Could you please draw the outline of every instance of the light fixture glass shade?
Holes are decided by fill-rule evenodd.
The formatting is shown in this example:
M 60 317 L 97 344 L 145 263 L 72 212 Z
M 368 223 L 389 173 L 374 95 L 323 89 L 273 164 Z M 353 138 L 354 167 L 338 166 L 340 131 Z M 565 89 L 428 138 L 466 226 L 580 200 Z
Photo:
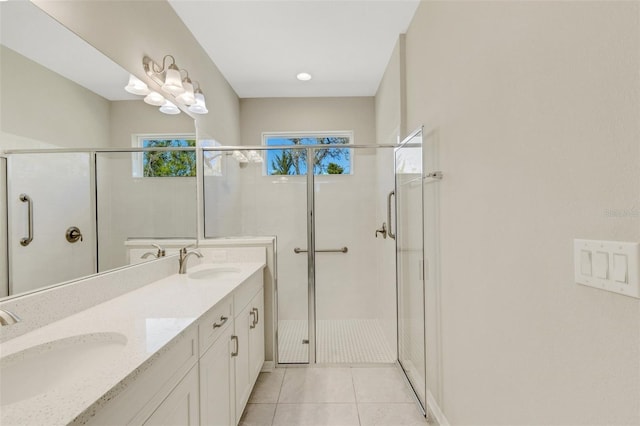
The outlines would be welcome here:
M 165 103 L 158 109 L 162 112 L 166 114 L 175 115 L 180 113 L 180 109 L 174 104 L 171 102 L 165 99 Z
M 261 155 L 255 150 L 249 150 L 247 154 L 248 160 L 253 163 L 263 163 L 263 159 Z
M 239 163 L 248 163 L 249 161 L 247 158 L 241 151 L 235 150 L 234 152 L 233 150 L 232 158 L 233 158 Z
M 180 72 L 178 68 L 175 64 L 170 64 L 165 74 L 165 80 L 162 89 L 176 96 L 184 92 L 185 90 L 183 87 L 181 79 Z
M 191 81 L 188 77 L 183 80 L 182 84 L 184 89 L 183 93 L 176 97 L 176 100 L 181 103 L 187 105 L 191 105 L 195 103 L 194 89 Z
M 150 91 L 146 84 L 133 75 L 130 74 L 129 80 L 127 85 L 124 89 L 128 92 L 137 95 L 149 95 Z
M 165 102 L 165 98 L 160 94 L 158 92 L 152 91 L 144 98 L 144 102 L 151 105 L 156 106 L 163 106 Z
M 191 112 L 197 114 L 207 114 L 208 110 L 206 107 L 205 98 L 201 90 L 197 89 L 195 92 L 195 103 L 189 106 L 188 109 Z

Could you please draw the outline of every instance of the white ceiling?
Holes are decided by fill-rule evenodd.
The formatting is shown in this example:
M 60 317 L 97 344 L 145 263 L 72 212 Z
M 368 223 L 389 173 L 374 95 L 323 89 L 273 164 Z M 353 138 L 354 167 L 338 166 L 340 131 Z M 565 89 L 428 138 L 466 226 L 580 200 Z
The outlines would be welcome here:
M 171 5 L 241 98 L 262 97 L 374 96 L 399 34 L 406 32 L 420 0 L 262 0 L 258 1 L 240 0 L 169 0 Z M 298 72 L 309 72 L 314 78 L 308 82 L 300 82 L 295 78 Z
M 375 94 L 399 34 L 406 31 L 420 0 L 169 0 L 171 5 L 218 67 L 240 97 L 274 97 L 371 96 Z M 122 90 L 128 79 L 128 72 L 26 0 L 0 2 L 0 43 L 109 100 L 140 99 Z M 304 71 L 314 75 L 310 82 L 300 82 L 294 76 Z
M 117 64 L 28 1 L 9 1 L 0 3 L 0 43 L 30 59 L 109 100 L 141 99 L 139 97 L 125 92 L 123 88 L 128 83 L 129 73 Z

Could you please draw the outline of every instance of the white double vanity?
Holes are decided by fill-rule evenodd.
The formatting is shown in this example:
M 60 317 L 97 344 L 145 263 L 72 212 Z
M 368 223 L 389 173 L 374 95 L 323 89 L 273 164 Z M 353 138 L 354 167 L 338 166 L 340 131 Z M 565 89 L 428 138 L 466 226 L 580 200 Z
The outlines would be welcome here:
M 178 259 L 174 256 L 133 266 L 67 285 L 4 301 L 0 308 L 20 316 L 21 322 L 2 327 L 1 364 L 0 425 L 55 425 L 72 424 L 109 425 L 237 425 L 265 359 L 265 332 L 264 277 L 266 262 L 265 249 L 253 248 L 252 254 L 239 262 L 214 262 L 213 256 L 203 248 L 203 260 L 191 256 L 186 274 L 178 274 Z

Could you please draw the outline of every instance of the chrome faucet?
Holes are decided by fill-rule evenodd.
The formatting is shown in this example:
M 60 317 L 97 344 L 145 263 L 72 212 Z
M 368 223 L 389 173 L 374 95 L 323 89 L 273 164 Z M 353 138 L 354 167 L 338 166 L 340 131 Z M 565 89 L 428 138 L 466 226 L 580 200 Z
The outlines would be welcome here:
M 187 274 L 187 262 L 188 258 L 192 255 L 196 255 L 198 258 L 202 258 L 203 256 L 201 252 L 197 250 L 189 251 L 188 252 L 188 248 L 192 246 L 187 246 L 180 249 L 179 266 L 179 274 Z
M 0 326 L 4 326 L 16 324 L 16 323 L 21 322 L 21 318 L 9 311 L 0 309 Z
M 156 248 L 157 252 L 156 253 L 152 252 L 148 252 L 144 253 L 140 258 L 145 259 L 150 256 L 154 256 L 156 258 L 165 257 L 166 253 L 165 249 L 160 246 L 156 244 L 152 244 L 152 246 Z

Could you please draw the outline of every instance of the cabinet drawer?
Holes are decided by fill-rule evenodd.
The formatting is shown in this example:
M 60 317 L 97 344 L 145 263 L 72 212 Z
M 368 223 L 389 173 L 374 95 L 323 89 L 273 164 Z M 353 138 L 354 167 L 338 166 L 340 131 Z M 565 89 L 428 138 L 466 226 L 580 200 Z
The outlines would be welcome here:
M 212 345 L 223 332 L 233 321 L 232 303 L 233 297 L 227 297 L 218 303 L 203 316 L 199 324 L 199 351 L 200 357 Z
M 259 269 L 234 291 L 234 312 L 236 315 L 240 313 L 262 287 L 263 283 L 263 269 Z

